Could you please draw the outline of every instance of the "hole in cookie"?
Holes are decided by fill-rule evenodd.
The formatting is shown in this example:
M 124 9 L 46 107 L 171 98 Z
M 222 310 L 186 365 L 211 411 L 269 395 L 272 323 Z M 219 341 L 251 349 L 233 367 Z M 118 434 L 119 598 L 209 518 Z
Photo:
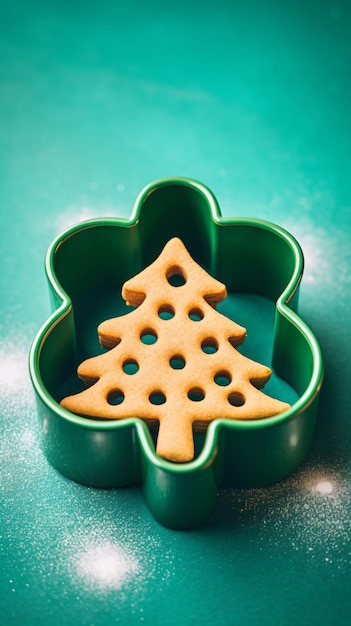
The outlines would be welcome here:
M 139 368 L 139 366 L 136 360 L 130 358 L 130 359 L 125 360 L 122 367 L 124 372 L 129 375 L 133 375 L 138 372 Z
M 148 329 L 144 329 L 140 335 L 140 339 L 144 344 L 149 345 L 155 344 L 158 338 L 157 334 L 153 329 L 147 328 Z
M 245 399 L 244 395 L 240 392 L 231 392 L 228 397 L 228 401 L 232 406 L 239 407 L 244 405 L 245 403 Z
M 230 384 L 232 380 L 231 374 L 227 371 L 223 370 L 221 371 L 220 371 L 214 376 L 214 380 L 217 385 L 222 386 L 226 386 Z
M 122 404 L 125 398 L 123 391 L 122 391 L 118 389 L 117 390 L 113 390 L 109 392 L 107 399 L 108 404 L 113 405 L 118 405 Z
M 161 319 L 166 320 L 172 319 L 175 315 L 175 311 L 172 305 L 165 304 L 161 306 L 160 306 L 158 311 L 158 315 Z
M 185 366 L 185 360 L 183 356 L 177 354 L 172 357 L 171 358 L 169 362 L 171 367 L 174 369 L 183 369 Z
M 204 318 L 204 314 L 202 310 L 200 308 L 194 307 L 189 311 L 188 316 L 192 321 L 200 321 Z
M 177 266 L 172 266 L 172 267 L 168 269 L 166 276 L 167 279 L 170 285 L 174 287 L 179 287 L 183 286 L 186 282 L 186 279 L 183 272 L 181 268 Z
M 216 339 L 214 338 L 207 338 L 202 342 L 201 347 L 204 353 L 208 354 L 212 354 L 217 352 L 218 350 L 218 343 Z
M 162 391 L 158 390 L 154 390 L 149 396 L 149 400 L 151 404 L 156 405 L 160 405 L 165 403 L 166 402 L 166 398 L 165 394 Z
M 193 401 L 194 402 L 198 402 L 203 400 L 205 396 L 205 392 L 200 388 L 198 387 L 194 387 L 189 390 L 188 395 L 189 400 Z

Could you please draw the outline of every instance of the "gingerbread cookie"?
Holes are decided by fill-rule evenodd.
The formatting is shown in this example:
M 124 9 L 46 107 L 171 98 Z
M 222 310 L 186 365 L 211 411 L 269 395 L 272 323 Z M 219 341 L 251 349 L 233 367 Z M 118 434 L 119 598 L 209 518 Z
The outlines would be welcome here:
M 156 448 L 157 454 L 171 461 L 180 462 L 190 461 L 194 455 L 193 431 L 203 431 L 209 422 L 217 418 L 240 419 L 260 419 L 283 412 L 290 406 L 266 395 L 260 391 L 271 375 L 270 369 L 240 354 L 235 348 L 245 340 L 246 330 L 215 310 L 216 304 L 227 296 L 226 286 L 213 278 L 193 260 L 180 239 L 174 237 L 166 245 L 158 258 L 150 265 L 123 285 L 122 294 L 128 305 L 136 307 L 130 314 L 104 321 L 98 328 L 100 343 L 110 351 L 80 363 L 78 374 L 88 386 L 83 392 L 62 399 L 61 405 L 73 413 L 93 418 L 116 419 L 139 417 L 150 425 L 159 424 Z

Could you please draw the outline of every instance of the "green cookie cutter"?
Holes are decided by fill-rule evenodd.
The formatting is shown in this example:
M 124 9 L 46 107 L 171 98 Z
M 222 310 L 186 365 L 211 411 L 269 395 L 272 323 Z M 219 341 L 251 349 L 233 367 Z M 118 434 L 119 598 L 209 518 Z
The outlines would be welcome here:
M 314 432 L 319 394 L 323 377 L 323 364 L 320 348 L 313 333 L 297 314 L 298 291 L 303 271 L 303 256 L 299 245 L 291 235 L 277 225 L 256 219 L 222 217 L 216 200 L 208 188 L 196 181 L 184 178 L 166 178 L 148 185 L 139 195 L 130 219 L 116 218 L 94 219 L 70 228 L 53 241 L 46 255 L 46 270 L 54 312 L 37 334 L 30 351 L 29 369 L 37 400 L 41 446 L 48 460 L 59 472 L 78 483 L 100 488 L 114 488 L 140 483 L 148 509 L 160 523 L 171 528 L 191 528 L 203 522 L 212 510 L 219 486 L 254 487 L 268 485 L 283 479 L 296 470 L 309 451 Z M 77 416 L 62 408 L 59 403 L 68 384 L 71 393 L 78 363 L 99 351 L 96 327 L 104 319 L 121 314 L 122 300 L 118 300 L 122 284 L 156 258 L 167 241 L 175 236 L 180 237 L 193 257 L 212 275 L 227 285 L 228 293 L 243 291 L 264 296 L 276 302 L 273 354 L 273 369 L 298 392 L 298 400 L 287 411 L 274 417 L 247 421 L 218 419 L 210 423 L 200 452 L 190 463 L 176 464 L 157 457 L 151 433 L 143 421 L 132 416 L 124 420 L 100 421 Z

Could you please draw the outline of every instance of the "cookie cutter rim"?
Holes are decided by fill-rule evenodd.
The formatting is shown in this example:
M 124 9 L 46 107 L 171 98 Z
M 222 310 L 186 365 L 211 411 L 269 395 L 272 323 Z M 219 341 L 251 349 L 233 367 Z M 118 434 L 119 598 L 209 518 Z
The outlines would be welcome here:
M 303 254 L 299 245 L 295 238 L 283 228 L 270 222 L 254 218 L 222 217 L 218 203 L 211 191 L 200 182 L 183 177 L 158 179 L 145 187 L 138 195 L 130 218 L 99 218 L 86 221 L 70 227 L 54 239 L 48 249 L 45 261 L 46 274 L 53 297 L 54 311 L 38 332 L 31 347 L 29 358 L 29 368 L 32 381 L 37 397 L 46 408 L 57 417 L 78 427 L 93 432 L 99 431 L 108 432 L 132 427 L 138 442 L 140 456 L 155 469 L 174 477 L 187 476 L 204 471 L 212 465 L 217 455 L 222 430 L 237 431 L 261 431 L 287 423 L 290 419 L 306 411 L 316 400 L 320 390 L 323 378 L 323 360 L 318 342 L 310 328 L 289 305 L 297 293 L 302 278 L 304 265 Z M 187 463 L 175 464 L 156 455 L 150 432 L 146 424 L 138 418 L 132 416 L 128 419 L 120 420 L 97 421 L 75 415 L 64 409 L 51 397 L 42 379 L 40 368 L 41 350 L 51 330 L 72 312 L 72 302 L 70 297 L 61 286 L 55 271 L 55 256 L 59 247 L 78 232 L 98 226 L 119 226 L 123 228 L 137 228 L 145 208 L 145 203 L 151 194 L 159 189 L 175 185 L 184 186 L 195 190 L 203 196 L 208 206 L 210 219 L 217 226 L 237 226 L 252 227 L 267 231 L 284 240 L 291 250 L 294 260 L 294 269 L 285 288 L 276 301 L 276 321 L 282 320 L 296 327 L 309 346 L 313 365 L 309 382 L 297 401 L 287 410 L 278 415 L 264 419 L 242 420 L 217 419 L 209 424 L 203 447 L 198 456 Z M 172 516 L 166 515 L 166 521 L 159 516 L 157 510 L 147 502 L 155 517 L 167 525 L 177 527 L 196 525 L 199 520 L 182 523 L 172 523 Z

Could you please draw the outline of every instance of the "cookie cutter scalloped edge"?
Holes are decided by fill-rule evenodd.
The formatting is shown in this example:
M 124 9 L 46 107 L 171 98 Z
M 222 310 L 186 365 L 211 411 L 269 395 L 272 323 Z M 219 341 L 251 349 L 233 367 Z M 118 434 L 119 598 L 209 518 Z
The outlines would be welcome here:
M 52 242 L 47 252 L 45 267 L 51 295 L 53 312 L 35 337 L 29 354 L 29 370 L 36 396 L 42 448 L 49 462 L 64 475 L 77 482 L 96 487 L 119 487 L 140 482 L 148 509 L 160 523 L 172 528 L 191 528 L 205 521 L 213 508 L 219 486 L 257 487 L 280 481 L 296 470 L 308 452 L 313 438 L 319 394 L 323 378 L 323 362 L 319 345 L 312 331 L 297 314 L 298 293 L 304 264 L 301 248 L 293 236 L 276 224 L 252 218 L 223 218 L 216 199 L 207 187 L 192 179 L 177 177 L 158 180 L 146 186 L 139 194 L 130 219 L 117 218 L 93 219 L 69 228 Z M 191 254 L 206 258 L 211 273 L 231 287 L 230 282 L 237 288 L 264 295 L 276 301 L 276 310 L 273 353 L 273 367 L 299 391 L 299 400 L 286 412 L 263 420 L 240 421 L 219 419 L 209 424 L 202 450 L 194 460 L 183 464 L 175 464 L 156 456 L 151 434 L 143 421 L 133 417 L 119 421 L 97 421 L 73 415 L 61 407 L 50 390 L 53 384 L 51 373 L 64 369 L 66 361 L 75 359 L 75 334 L 71 296 L 62 285 L 58 270 L 57 255 L 62 263 L 62 254 L 68 241 L 68 272 L 72 242 L 89 249 L 87 243 L 105 233 L 111 248 L 111 240 L 120 239 L 122 265 L 127 257 L 140 256 L 141 250 L 155 258 L 166 241 L 174 235 L 182 237 Z M 245 267 L 245 277 L 228 270 L 228 262 Z M 263 267 L 257 268 L 257 257 Z M 263 279 L 267 272 L 270 280 Z

